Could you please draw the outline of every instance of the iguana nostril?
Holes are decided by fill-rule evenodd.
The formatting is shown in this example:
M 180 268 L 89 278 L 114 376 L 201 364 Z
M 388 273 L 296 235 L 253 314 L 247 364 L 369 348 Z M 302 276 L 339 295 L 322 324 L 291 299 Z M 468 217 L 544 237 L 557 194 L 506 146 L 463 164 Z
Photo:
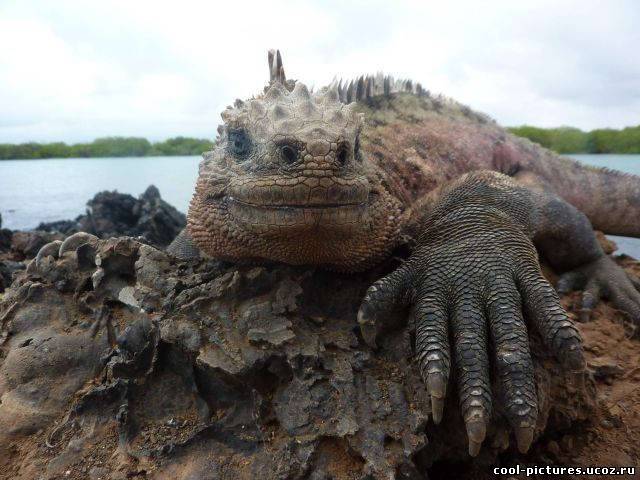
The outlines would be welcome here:
M 298 158 L 298 152 L 292 147 L 288 145 L 284 145 L 280 147 L 280 154 L 282 158 L 286 163 L 291 164 L 295 163 Z

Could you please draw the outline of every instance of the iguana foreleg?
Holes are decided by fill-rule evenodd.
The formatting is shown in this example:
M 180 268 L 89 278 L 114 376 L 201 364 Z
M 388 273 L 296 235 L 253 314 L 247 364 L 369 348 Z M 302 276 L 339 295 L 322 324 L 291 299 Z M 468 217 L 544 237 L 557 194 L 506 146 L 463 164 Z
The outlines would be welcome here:
M 468 174 L 442 189 L 435 205 L 423 220 L 416 248 L 406 263 L 393 273 L 375 283 L 368 291 L 358 315 L 364 339 L 373 344 L 379 323 L 400 305 L 411 305 L 416 327 L 416 357 L 432 402 L 433 419 L 436 423 L 441 419 L 451 363 L 455 369 L 461 410 L 467 427 L 470 455 L 478 454 L 492 411 L 492 396 L 489 367 L 490 355 L 494 358 L 507 417 L 515 432 L 519 449 L 524 452 L 531 445 L 538 409 L 526 322 L 540 333 L 546 345 L 569 371 L 580 372 L 584 369 L 581 339 L 578 332 L 561 306 L 557 293 L 542 275 L 535 246 L 557 267 L 584 269 L 609 289 L 623 288 L 632 311 L 640 306 L 640 297 L 622 270 L 603 253 L 585 216 L 561 200 L 547 193 L 536 192 L 516 184 L 512 179 L 499 173 L 482 171 Z

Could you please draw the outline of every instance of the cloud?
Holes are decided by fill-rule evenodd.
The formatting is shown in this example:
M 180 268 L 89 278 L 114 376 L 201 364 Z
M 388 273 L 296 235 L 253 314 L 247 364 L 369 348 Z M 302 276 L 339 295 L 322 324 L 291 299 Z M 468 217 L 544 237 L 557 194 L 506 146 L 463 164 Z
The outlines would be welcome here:
M 640 12 L 634 1 L 507 2 L 337 1 L 296 2 L 292 1 L 168 2 L 146 0 L 87 2 L 78 0 L 38 1 L 4 1 L 0 7 L 0 142 L 37 141 L 83 141 L 106 135 L 140 135 L 156 140 L 179 134 L 214 138 L 220 111 L 237 97 L 248 97 L 261 89 L 266 79 L 266 49 L 274 46 L 283 50 L 288 75 L 319 87 L 337 76 L 348 77 L 380 70 L 419 81 L 432 91 L 444 93 L 496 118 L 501 124 L 572 125 L 588 128 L 637 124 L 640 107 L 640 64 L 637 60 Z

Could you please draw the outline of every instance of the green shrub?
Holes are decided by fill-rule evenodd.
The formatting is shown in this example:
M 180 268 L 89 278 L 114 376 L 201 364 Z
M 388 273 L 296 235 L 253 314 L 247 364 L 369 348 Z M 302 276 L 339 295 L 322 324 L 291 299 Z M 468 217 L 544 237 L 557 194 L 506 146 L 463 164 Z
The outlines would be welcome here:
M 622 130 L 606 129 L 598 129 L 587 132 L 571 127 L 563 127 L 546 129 L 524 125 L 524 126 L 507 128 L 510 132 L 518 136 L 524 137 L 545 147 L 560 153 L 619 153 L 623 154 L 634 153 L 640 153 L 640 126 L 628 127 Z
M 135 137 L 103 137 L 88 143 L 79 143 L 70 145 L 60 142 L 40 144 L 32 142 L 20 144 L 0 144 L 0 159 L 27 159 L 50 158 L 105 157 L 134 157 L 156 155 L 170 156 L 181 155 L 199 155 L 213 147 L 213 142 L 203 139 L 184 137 L 177 137 L 152 144 L 147 139 Z

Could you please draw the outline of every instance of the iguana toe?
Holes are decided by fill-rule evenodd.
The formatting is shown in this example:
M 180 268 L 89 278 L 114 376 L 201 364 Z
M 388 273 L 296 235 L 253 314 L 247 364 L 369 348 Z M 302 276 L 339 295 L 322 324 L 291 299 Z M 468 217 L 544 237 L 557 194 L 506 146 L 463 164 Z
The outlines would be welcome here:
M 558 281 L 558 290 L 562 293 L 574 290 L 583 290 L 581 301 L 580 318 L 583 322 L 589 321 L 593 310 L 602 299 L 610 300 L 615 307 L 626 313 L 634 324 L 640 325 L 640 280 L 627 273 L 608 256 L 602 256 L 594 261 L 564 274 Z
M 357 317 L 363 339 L 367 345 L 374 349 L 377 348 L 376 342 L 376 338 L 381 326 L 389 324 L 389 318 L 397 316 L 398 311 L 408 304 L 408 298 L 409 280 L 407 271 L 401 268 L 375 282 L 367 291 L 360 308 Z
M 523 303 L 523 309 L 529 321 L 531 321 L 540 333 L 545 344 L 554 354 L 562 364 L 564 368 L 571 372 L 583 372 L 585 368 L 585 362 L 583 354 L 581 337 L 577 329 L 562 307 L 557 293 L 548 281 L 535 270 L 522 270 L 517 279 L 519 289 L 522 295 Z
M 416 304 L 414 311 L 416 327 L 416 357 L 431 400 L 433 423 L 439 423 L 442 418 L 447 386 L 450 370 L 449 344 L 446 309 L 441 299 L 435 296 L 423 296 Z

